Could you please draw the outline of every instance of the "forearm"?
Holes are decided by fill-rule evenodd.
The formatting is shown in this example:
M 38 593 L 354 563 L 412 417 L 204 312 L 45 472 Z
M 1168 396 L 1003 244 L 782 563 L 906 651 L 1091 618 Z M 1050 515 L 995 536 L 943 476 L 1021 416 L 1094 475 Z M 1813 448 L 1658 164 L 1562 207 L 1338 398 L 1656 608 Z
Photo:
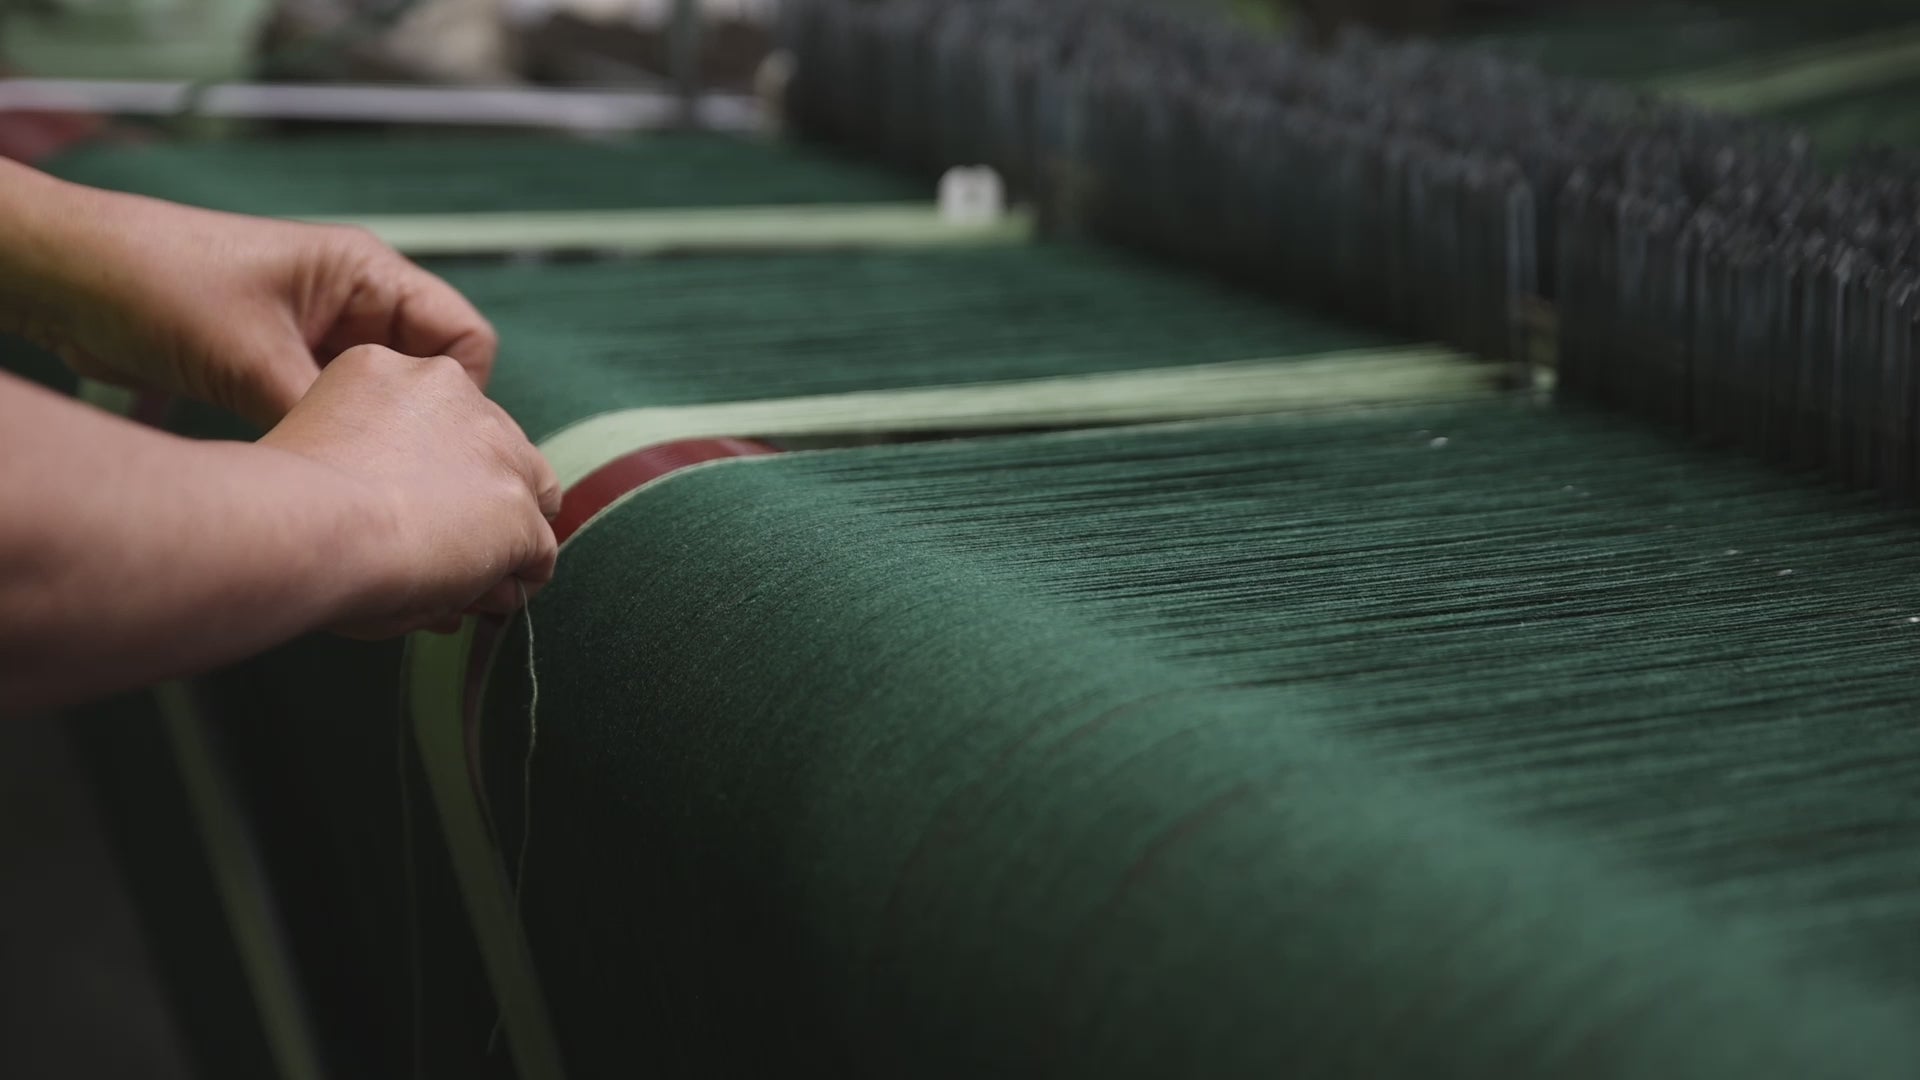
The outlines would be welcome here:
M 16 163 L 0 158 L 0 330 L 49 343 L 74 316 L 68 268 L 75 261 L 75 247 L 89 213 L 87 191 Z
M 337 620 L 398 583 L 382 578 L 380 547 L 393 521 L 376 493 L 322 464 L 260 444 L 195 442 L 152 431 L 0 375 L 0 714 L 47 707 L 229 662 Z

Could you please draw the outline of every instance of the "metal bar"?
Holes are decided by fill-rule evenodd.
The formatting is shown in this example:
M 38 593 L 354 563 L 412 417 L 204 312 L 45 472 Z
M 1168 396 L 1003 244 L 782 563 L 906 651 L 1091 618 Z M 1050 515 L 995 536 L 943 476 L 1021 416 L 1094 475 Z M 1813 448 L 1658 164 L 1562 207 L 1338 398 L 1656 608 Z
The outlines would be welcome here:
M 185 111 L 192 100 L 195 114 L 229 118 L 362 122 L 366 121 L 540 127 L 601 131 L 661 129 L 685 124 L 690 107 L 695 124 L 715 130 L 748 131 L 760 127 L 758 104 L 747 95 L 698 95 L 690 102 L 680 95 L 654 92 L 550 90 L 513 87 L 462 88 L 336 84 L 221 83 L 206 88 L 194 102 L 191 83 L 170 81 L 18 79 L 0 81 L 0 111 L 87 111 L 167 116 Z
M 1009 213 L 987 224 L 949 222 L 933 207 L 919 203 L 846 206 L 772 206 L 659 210 L 558 211 L 359 216 L 303 219 L 323 224 L 351 224 L 366 228 L 402 252 L 416 257 L 490 254 L 531 251 L 599 251 L 644 254 L 685 251 L 798 250 L 1014 245 L 1032 239 L 1032 221 L 1022 213 Z
M 859 391 L 785 399 L 615 410 L 580 420 L 542 439 L 539 447 L 567 488 L 598 468 L 636 450 L 692 437 L 781 438 L 970 431 L 975 432 L 1088 428 L 1329 411 L 1362 410 L 1505 398 L 1510 367 L 1482 362 L 1440 346 L 1416 345 L 1377 350 L 1354 350 L 1136 371 L 896 390 Z

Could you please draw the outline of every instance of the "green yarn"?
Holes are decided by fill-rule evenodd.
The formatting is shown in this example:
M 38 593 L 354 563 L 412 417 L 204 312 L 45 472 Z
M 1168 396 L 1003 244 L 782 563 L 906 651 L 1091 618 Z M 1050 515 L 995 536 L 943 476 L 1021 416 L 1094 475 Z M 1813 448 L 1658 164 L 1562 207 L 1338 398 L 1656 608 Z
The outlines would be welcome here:
M 708 135 L 663 135 L 604 141 L 548 135 L 488 135 L 405 132 L 387 135 L 318 135 L 285 139 L 136 144 L 89 144 L 64 154 L 49 165 L 50 171 L 73 181 L 230 211 L 275 216 L 341 216 L 383 214 L 926 201 L 933 199 L 931 187 L 791 146 Z
M 894 1075 L 1912 1076 L 1918 1064 L 1920 770 L 1908 675 L 1920 625 L 1911 519 L 1579 415 L 1429 409 L 1364 420 L 1242 424 L 820 452 L 694 470 L 641 495 L 582 536 L 538 601 L 542 733 L 525 881 L 528 929 L 573 1076 Z M 499 324 L 505 346 L 493 391 L 535 436 L 608 409 L 1147 368 L 1365 347 L 1395 340 L 1300 317 L 1211 284 L 1070 247 L 444 267 Z M 208 680 L 335 1072 L 397 1074 L 412 1023 L 392 755 L 397 649 L 311 639 Z M 529 153 L 445 196 L 420 182 L 457 157 L 424 146 L 385 153 L 231 147 L 232 173 L 173 149 L 136 182 L 289 213 L 512 207 L 547 196 L 586 204 L 647 170 L 576 181 Z M 429 1076 L 481 1076 L 493 1011 L 442 852 L 419 848 Z M 519 844 L 527 672 L 511 661 L 494 672 L 482 753 L 504 850 Z M 799 178 L 783 164 L 746 176 L 660 166 L 671 199 L 758 202 Z M 367 184 L 385 161 L 411 181 Z
M 536 440 L 580 419 L 610 410 L 1113 372 L 1384 347 L 1405 341 L 1276 306 L 1226 287 L 1130 259 L 1064 245 L 960 251 L 834 253 L 539 264 L 469 264 L 437 267 L 495 322 L 503 348 L 489 391 Z M 190 430 L 231 436 L 240 429 L 204 408 L 182 407 Z
M 557 582 L 537 600 L 543 704 L 525 918 L 574 1076 L 621 1075 L 637 1042 L 668 1075 L 746 1075 L 769 1068 L 876 1075 L 1210 1075 L 1903 1076 L 1920 1064 L 1920 901 L 1911 854 L 1920 838 L 1920 749 L 1907 694 L 1920 614 L 1910 520 L 1587 418 L 1484 409 L 1336 423 L 1257 424 L 838 451 L 711 467 L 665 481 L 577 540 Z M 525 671 L 498 667 L 485 731 L 495 820 L 517 821 Z

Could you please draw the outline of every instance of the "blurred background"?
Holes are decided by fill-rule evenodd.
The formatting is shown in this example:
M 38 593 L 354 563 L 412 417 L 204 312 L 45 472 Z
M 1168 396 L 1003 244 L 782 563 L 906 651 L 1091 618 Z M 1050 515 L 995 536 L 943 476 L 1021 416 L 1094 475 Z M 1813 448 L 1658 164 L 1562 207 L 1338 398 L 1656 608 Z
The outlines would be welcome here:
M 675 18 L 689 12 L 699 21 L 698 60 L 702 81 L 708 88 L 746 91 L 769 48 L 779 0 L 282 0 L 7 0 L 0 4 L 0 56 L 13 74 L 42 77 L 205 80 L 255 78 L 389 80 L 496 85 L 515 82 L 578 86 L 665 87 L 675 80 Z M 1166 5 L 1211 9 L 1273 31 L 1292 26 L 1322 35 L 1353 22 L 1396 33 L 1434 32 L 1482 23 L 1523 10 L 1623 7 L 1622 0 L 1149 0 Z

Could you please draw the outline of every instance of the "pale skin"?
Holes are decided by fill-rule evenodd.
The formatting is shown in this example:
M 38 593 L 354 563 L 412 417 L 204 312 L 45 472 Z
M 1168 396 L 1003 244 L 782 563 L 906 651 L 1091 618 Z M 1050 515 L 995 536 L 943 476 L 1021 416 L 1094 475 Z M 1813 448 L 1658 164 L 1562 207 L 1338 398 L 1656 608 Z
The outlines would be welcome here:
M 319 628 L 370 638 L 456 627 L 463 612 L 511 612 L 553 576 L 559 486 L 551 469 L 514 422 L 482 393 L 497 347 L 493 328 L 452 288 L 362 232 L 221 214 L 71 185 L 0 160 L 0 330 L 33 338 L 88 378 L 210 402 L 240 414 L 268 431 L 257 443 L 193 441 L 144 427 L 0 373 L 0 715 L 50 708 L 231 662 Z

